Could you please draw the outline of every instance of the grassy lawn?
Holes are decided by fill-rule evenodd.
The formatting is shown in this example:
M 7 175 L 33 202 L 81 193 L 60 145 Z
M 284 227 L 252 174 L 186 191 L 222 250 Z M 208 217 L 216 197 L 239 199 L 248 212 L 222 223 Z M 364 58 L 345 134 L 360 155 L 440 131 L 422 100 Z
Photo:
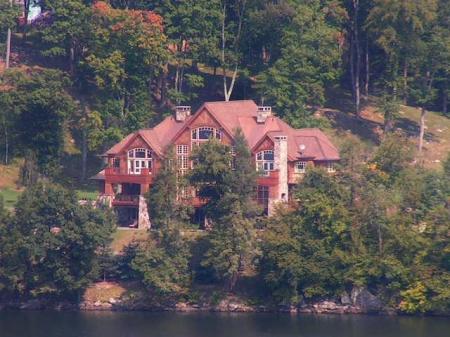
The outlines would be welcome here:
M 18 198 L 21 193 L 21 191 L 14 190 L 7 188 L 3 189 L 0 189 L 0 196 L 2 196 L 5 207 L 10 209 L 13 208 Z
M 111 248 L 113 252 L 117 254 L 121 252 L 125 246 L 129 245 L 132 241 L 137 240 L 143 240 L 147 239 L 149 234 L 147 230 L 143 229 L 139 230 L 135 229 L 117 229 L 115 233 L 113 233 L 113 239 L 111 244 Z
M 87 190 L 77 189 L 75 191 L 77 195 L 78 199 L 89 200 L 96 200 L 98 196 L 98 192 L 97 191 Z

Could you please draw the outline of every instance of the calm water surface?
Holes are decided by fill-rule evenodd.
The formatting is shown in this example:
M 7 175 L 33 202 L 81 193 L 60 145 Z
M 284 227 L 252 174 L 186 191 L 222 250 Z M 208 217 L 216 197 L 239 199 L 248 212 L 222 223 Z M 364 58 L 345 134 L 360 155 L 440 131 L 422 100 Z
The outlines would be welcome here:
M 450 318 L 392 317 L 368 316 L 346 316 L 310 315 L 292 316 L 285 314 L 208 314 L 191 313 L 187 314 L 173 313 L 155 313 L 135 312 L 121 313 L 99 312 L 60 312 L 40 311 L 30 312 L 8 311 L 0 311 L 0 337 L 292 337 L 428 337 L 450 337 Z

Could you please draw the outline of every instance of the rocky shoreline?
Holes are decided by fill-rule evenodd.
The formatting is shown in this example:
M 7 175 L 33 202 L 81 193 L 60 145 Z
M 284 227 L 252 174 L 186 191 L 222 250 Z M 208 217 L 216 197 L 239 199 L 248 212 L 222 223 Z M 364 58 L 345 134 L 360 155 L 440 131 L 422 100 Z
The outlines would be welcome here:
M 243 299 L 233 295 L 229 295 L 217 301 L 214 304 L 209 301 L 194 303 L 183 301 L 169 301 L 163 304 L 152 302 L 143 297 L 128 298 L 120 296 L 101 300 L 84 300 L 80 303 L 76 304 L 67 302 L 54 302 L 46 300 L 39 300 L 35 299 L 24 302 L 12 302 L 0 304 L 0 309 L 39 310 L 47 309 L 60 310 L 103 311 L 145 311 L 196 312 L 214 312 L 247 313 L 282 313 L 301 314 L 305 313 L 318 314 L 387 314 L 392 315 L 397 314 L 397 310 L 385 308 L 379 299 L 364 288 L 354 288 L 350 294 L 345 293 L 337 300 L 324 300 L 313 303 L 309 303 L 303 302 L 296 306 L 278 306 L 252 305 L 248 303 Z
M 301 314 L 335 314 L 339 315 L 352 314 L 363 314 L 396 315 L 403 314 L 400 310 L 385 306 L 380 299 L 365 288 L 356 288 L 349 293 L 344 292 L 339 298 L 322 300 L 310 303 L 304 301 L 295 306 L 249 304 L 247 299 L 229 294 L 218 300 L 212 300 L 211 297 L 194 302 L 183 301 L 171 299 L 155 301 L 155 299 L 148 296 L 138 295 L 120 295 L 102 299 L 84 298 L 80 303 L 60 302 L 36 299 L 20 302 L 10 302 L 0 303 L 0 309 L 29 310 L 62 310 L 85 311 L 140 311 L 163 312 L 206 312 L 239 313 L 278 313 Z M 449 316 L 449 313 L 439 313 L 440 316 Z

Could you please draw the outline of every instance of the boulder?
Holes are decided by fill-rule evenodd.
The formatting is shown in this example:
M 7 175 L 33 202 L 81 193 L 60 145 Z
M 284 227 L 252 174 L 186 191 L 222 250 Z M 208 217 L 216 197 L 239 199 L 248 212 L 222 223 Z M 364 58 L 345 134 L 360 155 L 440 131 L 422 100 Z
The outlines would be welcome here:
M 381 300 L 376 296 L 369 292 L 366 288 L 362 287 L 353 287 L 351 294 L 351 300 L 353 305 L 357 306 L 364 312 L 376 312 L 380 311 L 383 307 Z
M 351 305 L 352 303 L 352 301 L 349 295 L 346 291 L 345 291 L 341 294 L 340 299 L 341 304 L 346 305 Z

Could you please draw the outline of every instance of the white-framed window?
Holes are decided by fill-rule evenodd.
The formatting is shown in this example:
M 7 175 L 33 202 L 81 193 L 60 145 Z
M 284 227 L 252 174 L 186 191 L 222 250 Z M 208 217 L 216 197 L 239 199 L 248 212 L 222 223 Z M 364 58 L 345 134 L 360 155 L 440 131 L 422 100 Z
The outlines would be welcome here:
M 263 150 L 265 151 L 261 151 L 256 154 L 256 168 L 258 172 L 263 172 L 265 176 L 266 175 L 269 175 L 271 170 L 272 172 L 274 169 L 274 154 L 273 150 Z
M 295 173 L 305 173 L 306 171 L 307 162 L 303 161 L 297 161 L 295 164 Z
M 128 151 L 128 174 L 141 174 L 142 169 L 152 169 L 152 151 L 144 148 L 135 148 Z
M 184 171 L 188 169 L 189 160 L 188 157 L 188 145 L 177 145 L 176 148 L 177 160 L 178 168 L 180 171 Z
M 330 161 L 328 161 L 327 164 L 327 172 L 332 173 L 336 171 L 335 169 L 334 162 Z
M 193 147 L 214 138 L 221 140 L 222 138 L 222 133 L 220 130 L 216 129 L 213 127 L 198 127 L 200 128 L 193 129 L 191 133 L 192 144 L 192 148 Z

